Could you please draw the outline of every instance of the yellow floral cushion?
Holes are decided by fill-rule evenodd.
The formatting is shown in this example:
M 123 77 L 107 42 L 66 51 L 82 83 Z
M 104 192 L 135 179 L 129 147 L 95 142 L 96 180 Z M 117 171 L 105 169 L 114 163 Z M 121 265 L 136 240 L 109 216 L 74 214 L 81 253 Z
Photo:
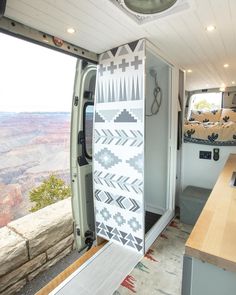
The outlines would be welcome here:
M 220 110 L 206 111 L 198 111 L 192 110 L 190 116 L 189 121 L 197 121 L 205 123 L 210 122 L 219 122 L 221 117 L 221 108 Z
M 188 122 L 190 123 L 184 125 L 184 140 L 190 142 L 194 142 L 210 144 L 215 144 L 220 143 L 219 145 L 223 144 L 224 145 L 236 145 L 236 124 L 232 121 L 225 123 L 216 122 L 216 123 L 210 122 L 212 123 L 204 123 L 206 124 L 201 123 L 194 121 L 196 122 Z
M 231 122 L 229 121 L 236 122 L 236 110 L 234 109 L 223 109 L 222 112 L 220 120 L 222 123 Z

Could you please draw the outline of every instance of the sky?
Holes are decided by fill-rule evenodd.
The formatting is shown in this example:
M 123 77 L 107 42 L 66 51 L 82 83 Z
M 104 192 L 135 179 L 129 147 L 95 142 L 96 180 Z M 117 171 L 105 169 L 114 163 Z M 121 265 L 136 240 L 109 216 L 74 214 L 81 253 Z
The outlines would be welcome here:
M 0 33 L 0 112 L 70 112 L 71 110 L 75 71 L 76 63 L 76 58 L 70 56 L 53 50 Z

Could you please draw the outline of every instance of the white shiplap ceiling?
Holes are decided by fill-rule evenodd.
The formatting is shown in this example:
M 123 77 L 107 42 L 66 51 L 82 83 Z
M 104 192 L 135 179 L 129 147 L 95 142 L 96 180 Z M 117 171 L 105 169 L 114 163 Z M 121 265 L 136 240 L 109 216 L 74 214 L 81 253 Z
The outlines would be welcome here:
M 5 16 L 46 33 L 59 37 L 74 44 L 94 52 L 99 53 L 130 41 L 145 37 L 153 43 L 169 58 L 183 69 L 192 69 L 192 73 L 187 75 L 187 90 L 218 87 L 222 85 L 232 86 L 232 81 L 236 81 L 236 19 L 234 15 L 236 8 L 236 0 L 188 0 L 193 3 L 192 8 L 181 13 L 169 16 L 141 26 L 137 24 L 108 0 L 7 0 Z M 210 24 L 216 25 L 216 30 L 210 33 L 206 31 L 205 27 Z M 69 27 L 74 27 L 76 31 L 75 35 L 70 35 L 65 31 Z M 227 69 L 222 66 L 226 63 L 230 64 Z

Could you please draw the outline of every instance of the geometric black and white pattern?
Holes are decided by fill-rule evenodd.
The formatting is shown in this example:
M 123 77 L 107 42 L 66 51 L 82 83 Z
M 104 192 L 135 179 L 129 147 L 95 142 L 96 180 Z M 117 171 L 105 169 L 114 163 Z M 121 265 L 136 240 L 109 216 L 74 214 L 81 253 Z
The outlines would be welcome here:
M 137 219 L 134 217 L 128 221 L 128 223 L 133 231 L 135 232 L 139 230 L 140 228 L 141 230 L 141 226 Z
M 95 115 L 95 122 L 98 123 L 104 123 L 105 121 L 105 120 L 96 110 Z
M 121 226 L 125 224 L 126 222 L 125 218 L 123 216 L 120 212 L 116 212 L 114 216 L 113 217 L 113 218 L 118 226 Z
M 98 73 L 98 82 L 96 88 L 96 103 L 109 103 L 119 101 L 135 101 L 143 99 L 144 80 L 142 71 L 144 66 L 144 40 L 138 40 L 111 50 L 101 55 L 100 58 Z
M 115 212 L 114 216 L 112 217 L 114 220 L 116 225 L 119 227 L 123 226 L 124 224 L 128 224 L 129 226 L 133 232 L 136 232 L 141 229 L 141 226 L 139 222 L 135 217 L 129 218 L 128 216 L 124 216 L 123 214 L 119 212 Z M 111 215 L 107 209 L 108 208 L 103 208 L 100 213 L 104 220 L 105 221 L 107 222 L 111 217 Z M 125 219 L 128 218 L 128 220 Z
M 125 109 L 115 118 L 114 122 L 119 123 L 133 123 L 137 122 L 137 119 L 133 116 L 132 115 L 130 112 Z
M 95 115 L 93 137 L 94 148 L 93 167 L 93 177 L 96 220 L 96 229 L 97 235 L 139 252 L 144 252 L 144 238 L 145 234 L 143 189 L 144 183 L 144 156 L 144 80 L 145 40 L 139 40 L 108 51 L 100 55 L 96 82 L 95 101 Z
M 107 122 L 112 122 L 117 115 L 120 111 L 119 109 L 110 110 L 110 109 L 108 110 L 102 110 L 98 111 L 99 115 Z
M 128 192 L 138 194 L 143 193 L 143 180 L 135 178 L 128 177 L 120 175 L 113 174 L 95 170 L 94 173 L 94 180 L 95 184 L 103 185 L 105 187 L 109 188 L 109 187 L 114 189 L 115 188 Z
M 94 155 L 95 160 L 100 163 L 103 167 L 107 169 L 112 167 L 113 166 L 117 164 L 122 161 L 119 158 L 106 148 L 104 148 L 98 152 Z
M 143 143 L 143 134 L 138 130 L 127 130 L 117 129 L 113 130 L 109 129 L 103 129 L 99 130 L 95 129 L 94 132 L 94 137 L 95 143 L 110 145 L 111 144 L 125 146 L 135 147 L 139 147 L 144 144 Z
M 113 86 L 109 86 L 108 89 L 106 83 L 103 81 L 100 82 L 99 87 L 96 88 L 97 98 L 97 102 L 100 103 L 110 103 L 118 101 L 129 101 L 142 100 L 143 84 L 142 80 L 138 76 L 131 78 L 127 83 L 125 79 L 124 81 L 120 77 L 115 80 L 114 80 L 109 84 Z M 118 93 L 116 96 L 115 93 L 115 89 L 118 89 Z M 110 71 L 109 74 L 110 76 Z
M 128 160 L 126 162 L 140 173 L 144 172 L 143 171 L 143 154 L 140 154 L 136 155 Z
M 130 233 L 122 231 L 115 227 L 111 227 L 103 222 L 96 222 L 96 230 L 99 235 L 105 237 L 103 238 L 115 241 L 116 241 L 131 248 L 137 249 L 139 252 L 143 250 L 143 240 L 136 236 L 135 233 Z
M 125 109 L 119 110 L 116 109 L 112 110 L 97 110 L 95 114 L 95 122 L 100 123 L 110 122 L 121 123 L 119 122 L 131 123 L 142 122 L 143 116 L 143 110 L 140 108 L 136 108 L 129 110 Z
M 132 212 L 140 213 L 141 211 L 141 206 L 140 201 L 133 198 L 125 197 L 127 196 L 116 195 L 110 192 L 98 190 L 96 190 L 95 193 L 95 197 L 97 201 L 108 204 L 114 206 L 116 206 L 122 209 L 128 210 Z
M 111 215 L 107 208 L 103 208 L 100 212 L 100 213 L 103 217 L 105 221 L 108 221 L 111 217 Z

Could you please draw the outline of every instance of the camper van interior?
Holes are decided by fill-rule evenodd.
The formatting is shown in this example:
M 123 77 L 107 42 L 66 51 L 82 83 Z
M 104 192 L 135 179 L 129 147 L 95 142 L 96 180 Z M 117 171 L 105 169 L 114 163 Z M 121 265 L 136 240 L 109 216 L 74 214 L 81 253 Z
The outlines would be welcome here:
M 213 295 L 232 295 L 236 293 L 236 88 L 236 37 L 235 0 L 36 0 L 0 0 L 0 34 L 17 38 L 76 58 L 73 94 L 71 101 L 70 154 L 67 158 L 70 163 L 71 209 L 73 221 L 73 238 L 77 252 L 81 255 L 79 262 L 43 288 L 36 294 L 83 294 L 120 295 L 124 294 Z M 41 272 L 47 268 L 38 264 L 45 257 L 46 264 L 50 266 L 50 251 L 43 248 L 40 236 L 34 243 L 30 224 L 28 233 L 20 234 L 20 239 L 26 244 L 27 260 L 21 261 L 14 266 L 12 259 L 16 252 L 13 241 L 9 247 L 2 232 L 11 231 L 8 237 L 19 233 L 20 225 L 9 224 L 0 229 L 0 261 L 4 265 L 0 269 L 0 294 L 15 294 L 26 284 L 32 284 L 29 274 L 41 268 Z M 4 170 L 0 162 L 0 204 L 4 204 L 3 200 Z M 0 149 L 1 157 L 9 157 L 9 150 Z M 64 244 L 54 237 L 54 246 Z M 0 51 L 0 61 L 6 58 Z M 45 87 L 39 80 L 38 87 Z M 52 75 L 50 81 L 57 83 Z M 6 122 L 1 118 L 0 124 Z

